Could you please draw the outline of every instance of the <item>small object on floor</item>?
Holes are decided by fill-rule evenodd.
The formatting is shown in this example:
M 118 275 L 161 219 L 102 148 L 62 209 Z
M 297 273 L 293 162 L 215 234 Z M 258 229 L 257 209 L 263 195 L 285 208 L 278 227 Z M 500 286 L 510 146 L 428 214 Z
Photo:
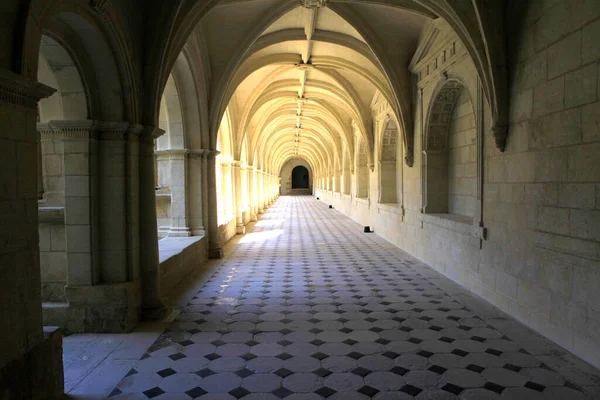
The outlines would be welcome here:
M 331 205 L 329 205 L 329 209 L 333 209 L 333 206 Z
M 370 233 L 372 232 L 370 226 L 364 226 L 364 233 Z
M 320 198 L 318 197 L 315 199 L 320 200 Z

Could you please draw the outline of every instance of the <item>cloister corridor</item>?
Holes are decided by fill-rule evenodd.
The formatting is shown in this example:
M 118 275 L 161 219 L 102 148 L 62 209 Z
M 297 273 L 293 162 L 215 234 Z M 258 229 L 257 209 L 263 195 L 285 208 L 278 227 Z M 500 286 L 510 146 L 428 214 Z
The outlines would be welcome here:
M 592 399 L 600 397 L 600 373 L 394 246 L 374 233 L 363 233 L 361 226 L 312 196 L 284 196 L 279 198 L 246 235 L 237 237 L 227 246 L 225 258 L 208 266 L 188 284 L 169 323 L 153 323 L 129 335 L 74 335 L 65 338 L 65 360 L 66 388 L 72 399 L 109 399 L 295 400 L 342 399 L 346 400 L 463 399 Z M 72 369 L 81 367 L 84 359 L 105 358 L 87 377 Z

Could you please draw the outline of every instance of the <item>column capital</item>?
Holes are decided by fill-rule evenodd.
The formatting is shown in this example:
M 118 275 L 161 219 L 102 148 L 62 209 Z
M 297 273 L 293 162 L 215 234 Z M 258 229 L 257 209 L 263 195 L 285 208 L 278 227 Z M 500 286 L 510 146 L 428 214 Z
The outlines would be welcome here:
M 93 136 L 95 121 L 91 120 L 57 120 L 55 121 L 50 121 L 37 123 L 37 129 L 43 137 L 48 137 L 52 139 L 91 139 Z
M 37 109 L 37 105 L 40 99 L 49 97 L 56 92 L 56 89 L 34 81 L 29 80 L 20 75 L 6 69 L 0 68 L 0 102 L 7 103 L 19 107 L 30 109 Z
M 94 121 L 94 133 L 98 140 L 125 140 L 138 141 L 136 140 L 144 141 L 146 135 L 141 133 L 148 128 L 146 128 L 139 124 L 132 124 L 128 122 L 118 122 Z
M 189 155 L 189 150 L 183 149 L 169 149 L 165 150 L 155 150 L 155 154 L 159 160 L 183 160 Z

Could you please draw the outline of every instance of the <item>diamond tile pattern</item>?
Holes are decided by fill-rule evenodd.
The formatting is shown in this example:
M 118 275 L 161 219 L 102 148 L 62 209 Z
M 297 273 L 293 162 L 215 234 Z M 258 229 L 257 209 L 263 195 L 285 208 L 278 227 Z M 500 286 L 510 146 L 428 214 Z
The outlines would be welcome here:
M 362 227 L 311 197 L 281 197 L 239 242 L 215 273 L 182 309 L 178 317 L 111 393 L 111 398 L 133 398 L 286 399 L 352 399 L 491 398 L 519 394 L 513 398 L 575 399 L 587 398 L 582 391 L 487 323 L 463 304 L 432 282 L 445 280 L 427 267 L 375 235 L 364 235 Z

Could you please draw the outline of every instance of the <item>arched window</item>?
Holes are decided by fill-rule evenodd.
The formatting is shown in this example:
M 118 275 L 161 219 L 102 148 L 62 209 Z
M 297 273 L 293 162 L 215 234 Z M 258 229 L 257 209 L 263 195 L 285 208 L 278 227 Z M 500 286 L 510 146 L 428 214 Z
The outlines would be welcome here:
M 398 128 L 394 120 L 390 118 L 385 123 L 381 138 L 379 178 L 380 178 L 379 192 L 380 194 L 379 203 L 397 203 L 397 162 L 397 146 Z
M 474 217 L 477 199 L 477 137 L 475 116 L 468 92 L 458 80 L 450 80 L 444 84 L 435 97 L 431 105 L 424 135 L 423 144 L 425 159 L 423 164 L 424 168 L 424 202 L 423 211 L 430 214 L 454 214 L 469 217 Z

